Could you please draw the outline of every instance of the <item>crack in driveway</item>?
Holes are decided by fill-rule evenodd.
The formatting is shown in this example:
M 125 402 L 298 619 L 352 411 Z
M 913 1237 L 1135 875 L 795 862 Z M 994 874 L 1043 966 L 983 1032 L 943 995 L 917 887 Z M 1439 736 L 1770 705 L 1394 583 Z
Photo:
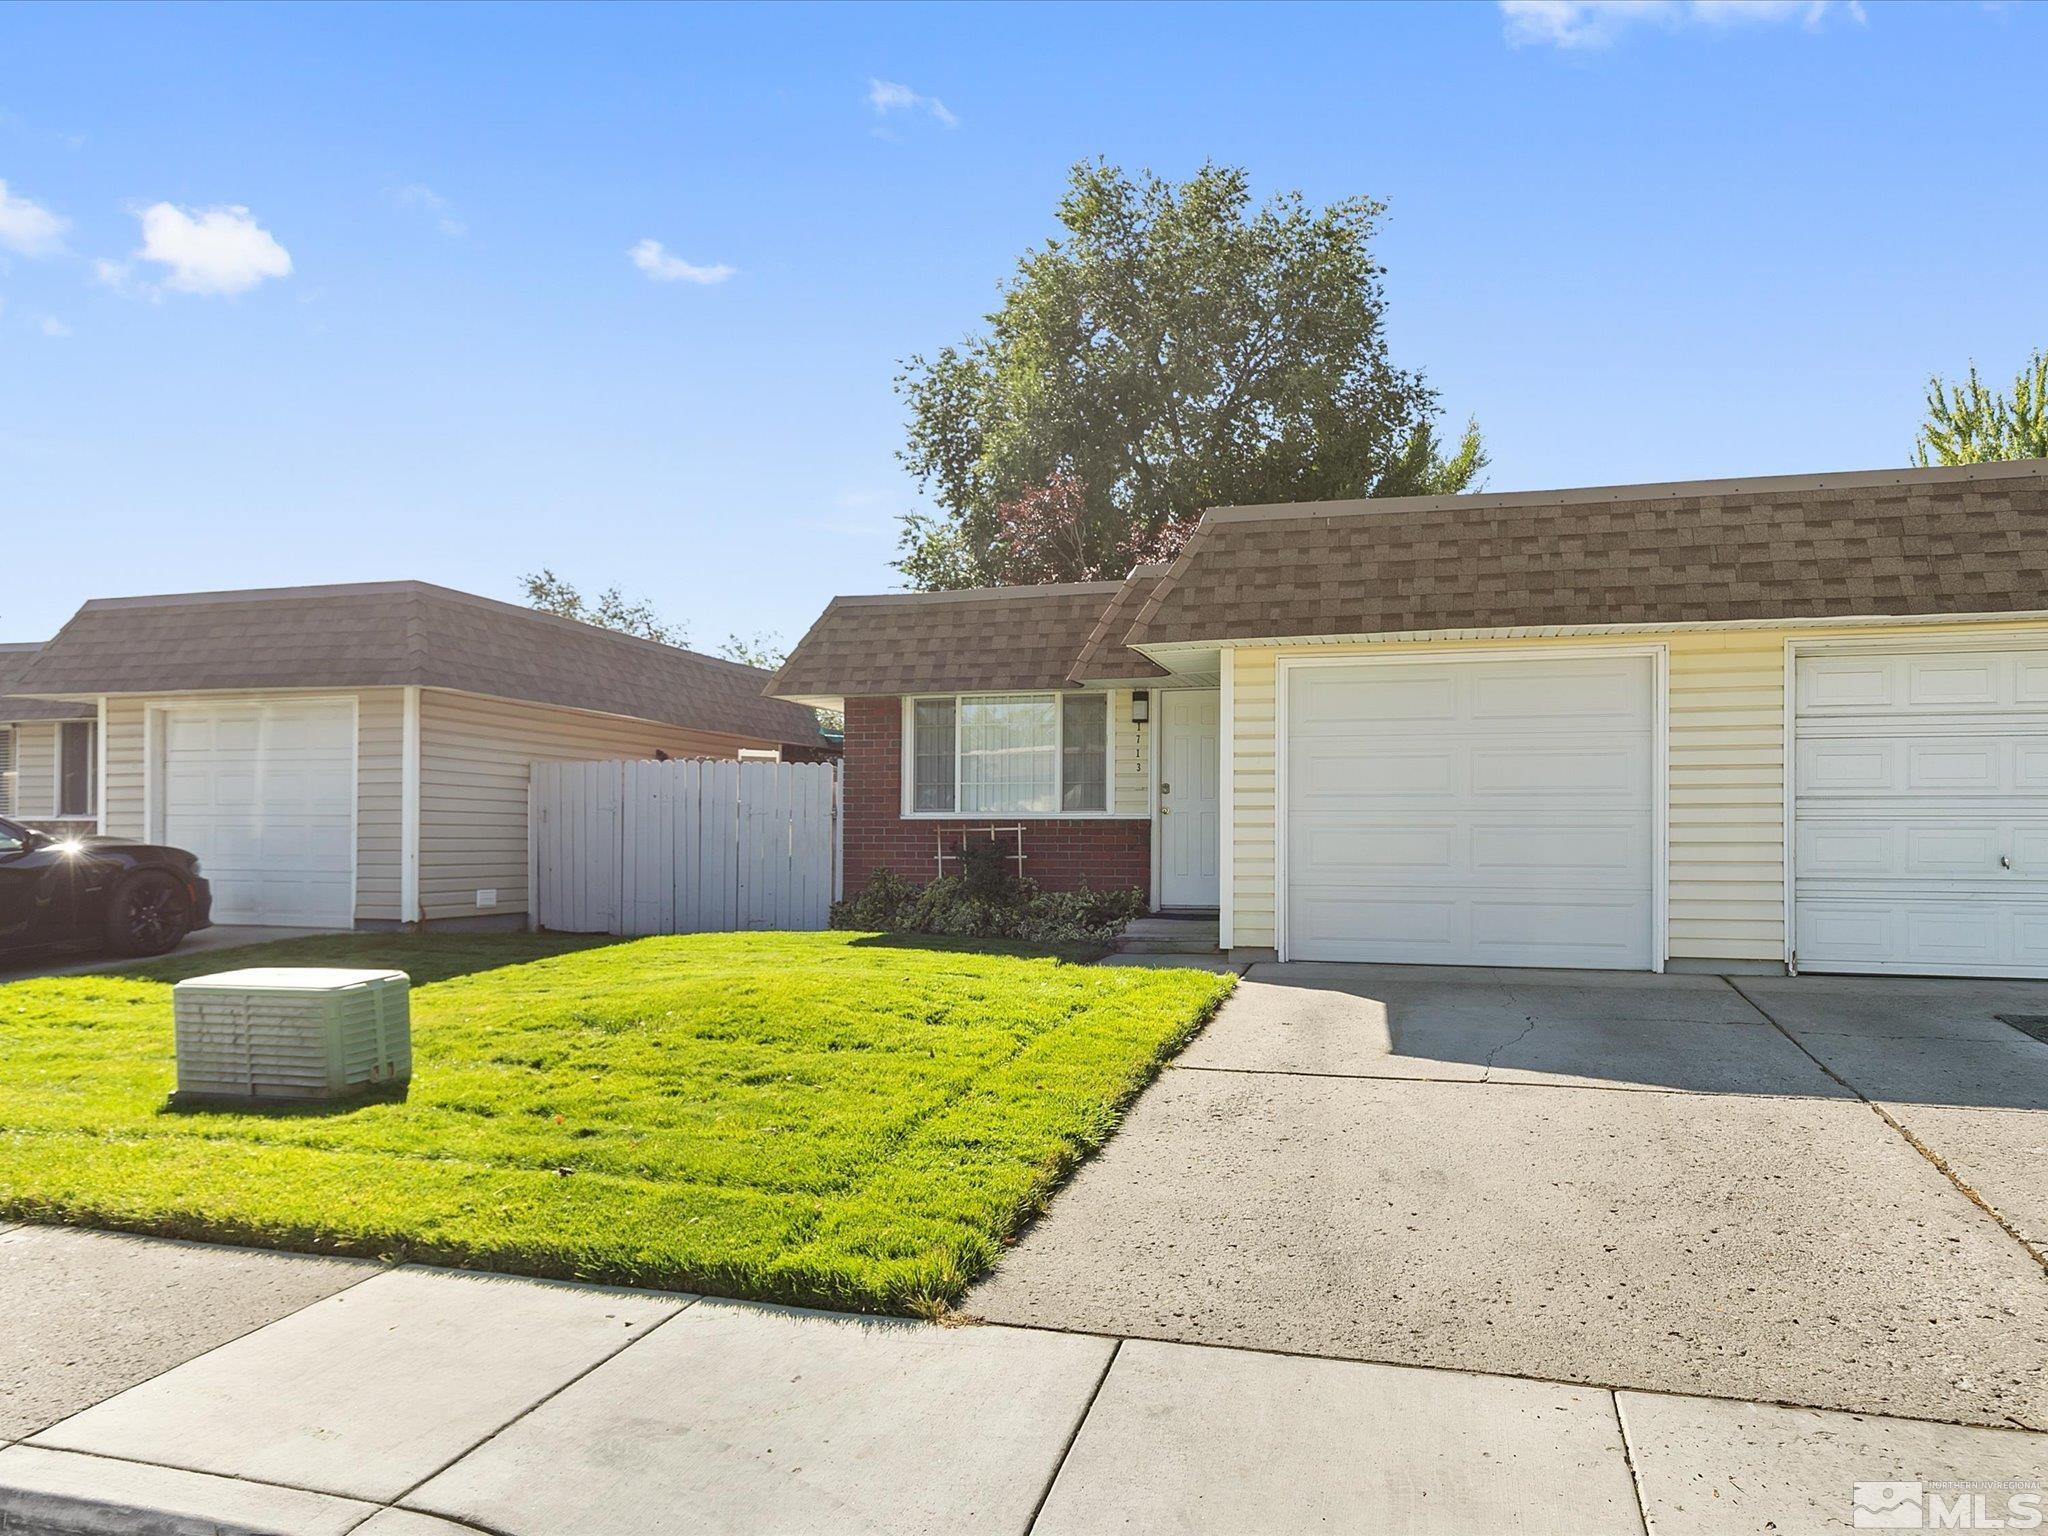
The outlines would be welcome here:
M 1503 1042 L 1488 1053 L 1482 1065 L 1481 1083 L 1491 1082 L 1491 1073 L 1499 1056 L 1504 1052 L 1527 1038 L 1538 1026 L 1534 1016 L 1525 1015 L 1525 1026 L 1517 1035 Z

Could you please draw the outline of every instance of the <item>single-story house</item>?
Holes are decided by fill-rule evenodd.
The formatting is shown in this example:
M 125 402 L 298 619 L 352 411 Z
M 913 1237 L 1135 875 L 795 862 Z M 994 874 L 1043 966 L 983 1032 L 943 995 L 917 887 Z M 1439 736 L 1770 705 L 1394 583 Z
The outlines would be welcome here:
M 778 697 L 846 708 L 846 882 L 852 890 L 879 866 L 929 878 L 945 832 L 1000 825 L 1043 884 L 1144 885 L 1157 908 L 1216 908 L 1225 948 L 1292 959 L 1665 969 L 1780 969 L 2048 976 L 2048 462 L 1211 510 L 1171 566 L 1114 583 L 835 600 L 770 684 Z
M 94 726 L 91 779 L 94 819 L 106 834 L 170 843 L 197 852 L 213 889 L 215 922 L 298 926 L 523 925 L 528 907 L 528 771 L 535 760 L 768 756 L 811 760 L 831 755 L 811 710 L 763 696 L 766 671 L 417 581 L 94 600 L 86 604 L 6 685 L 16 694 L 84 709 Z M 23 769 L 16 783 L 25 809 L 34 782 Z
M 14 695 L 14 685 L 41 648 L 39 643 L 0 644 L 0 815 L 42 830 L 92 832 L 96 825 L 97 716 L 93 706 L 70 701 L 30 699 Z

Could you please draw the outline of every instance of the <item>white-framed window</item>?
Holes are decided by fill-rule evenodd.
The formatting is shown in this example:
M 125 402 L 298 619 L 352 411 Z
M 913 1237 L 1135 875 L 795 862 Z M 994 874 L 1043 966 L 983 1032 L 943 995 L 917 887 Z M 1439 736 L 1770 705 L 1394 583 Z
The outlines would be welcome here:
M 57 802 L 54 813 L 61 818 L 80 818 L 94 815 L 97 723 L 92 721 L 66 721 L 59 724 L 57 747 Z
M 1110 813 L 1109 695 L 1102 693 L 1048 693 L 931 695 L 906 700 L 904 727 L 905 813 L 914 816 L 1103 816 Z
M 16 740 L 14 728 L 10 725 L 0 724 L 0 816 L 14 815 L 16 803 Z

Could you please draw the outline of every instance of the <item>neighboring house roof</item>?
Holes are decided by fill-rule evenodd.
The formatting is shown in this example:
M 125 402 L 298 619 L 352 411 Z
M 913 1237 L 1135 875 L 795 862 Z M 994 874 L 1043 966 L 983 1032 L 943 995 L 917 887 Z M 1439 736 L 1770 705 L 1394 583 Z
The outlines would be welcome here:
M 43 647 L 41 642 L 0 644 L 0 724 L 24 721 L 44 721 L 90 719 L 95 717 L 96 710 L 91 706 L 69 701 L 26 698 L 13 694 L 12 690 L 20 677 Z
M 1112 596 L 1068 676 L 1072 682 L 1132 682 L 1167 677 L 1167 669 L 1123 644 L 1131 625 L 1170 567 L 1165 561 L 1137 566 Z
M 84 605 L 12 685 L 40 696 L 411 685 L 443 688 L 645 719 L 704 731 L 807 747 L 821 745 L 815 717 L 805 708 L 763 696 L 766 671 L 418 581 L 93 600 Z
M 1154 646 L 1284 638 L 1557 626 L 1689 624 L 1811 618 L 1987 614 L 2048 609 L 2048 459 L 1946 468 L 1237 508 L 1209 512 L 1127 633 L 1126 644 Z
M 1098 582 L 835 598 L 795 648 L 768 687 L 782 698 L 824 699 L 931 692 L 1062 688 L 1122 583 Z

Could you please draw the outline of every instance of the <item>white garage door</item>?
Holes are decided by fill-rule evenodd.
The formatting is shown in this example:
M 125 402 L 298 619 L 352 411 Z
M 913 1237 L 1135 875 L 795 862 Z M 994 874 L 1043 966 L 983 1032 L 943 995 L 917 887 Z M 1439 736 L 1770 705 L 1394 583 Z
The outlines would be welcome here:
M 164 713 L 160 752 L 160 821 L 162 841 L 196 852 L 214 893 L 213 921 L 344 928 L 353 924 L 355 718 L 352 703 L 320 701 L 173 707 Z
M 1286 944 L 1289 958 L 1337 960 L 1651 969 L 1655 963 L 1655 667 L 1647 655 L 1603 658 L 1296 666 L 1287 671 Z
M 1803 654 L 1795 665 L 1794 946 L 1800 969 L 2048 976 L 2048 650 Z

